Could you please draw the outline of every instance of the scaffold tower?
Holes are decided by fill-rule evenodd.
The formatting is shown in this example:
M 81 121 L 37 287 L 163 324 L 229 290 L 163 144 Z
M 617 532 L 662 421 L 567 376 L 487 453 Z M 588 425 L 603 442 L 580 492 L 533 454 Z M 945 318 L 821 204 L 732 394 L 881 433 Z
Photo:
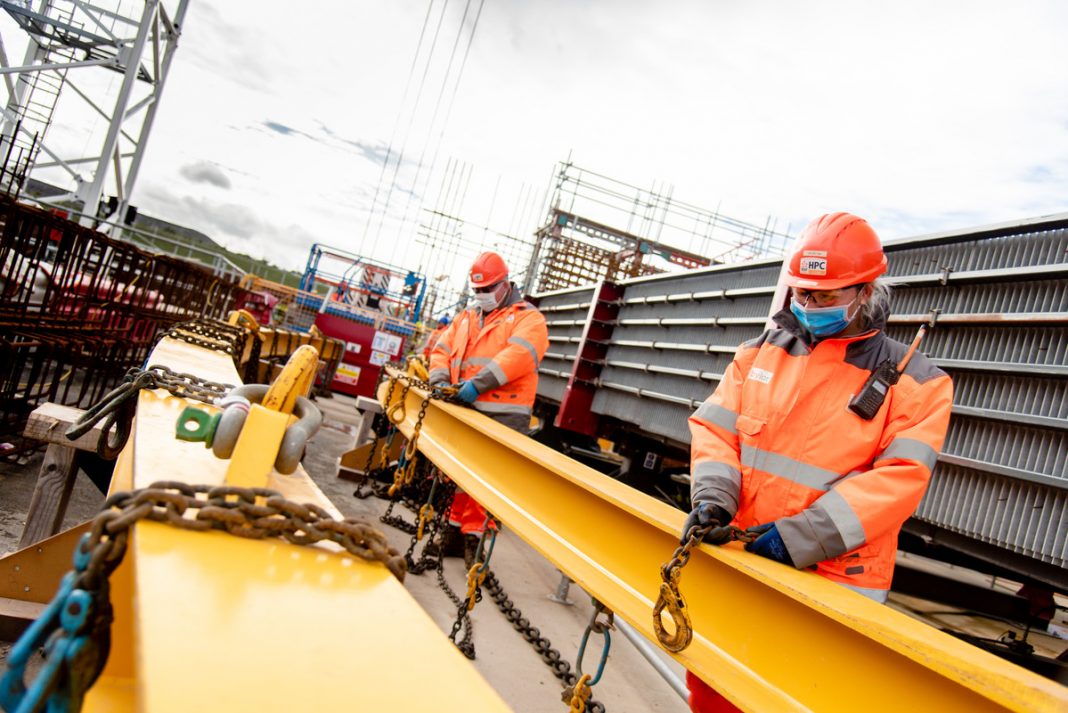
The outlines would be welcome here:
M 30 172 L 59 166 L 70 178 L 70 193 L 55 200 L 73 200 L 83 206 L 81 222 L 86 225 L 115 215 L 115 221 L 132 220 L 130 201 L 186 13 L 188 0 L 145 0 L 142 5 L 113 1 L 41 0 L 37 2 L 0 0 L 0 6 L 28 37 L 23 63 L 12 67 L 0 36 L 0 68 L 9 92 L 3 111 L 4 146 L 26 153 Z M 93 155 L 73 155 L 48 143 L 48 130 L 55 117 L 61 94 L 65 96 L 68 89 L 85 103 L 88 109 L 107 120 L 107 130 Z M 81 81 L 90 68 L 111 70 L 123 76 L 117 87 L 104 91 Z

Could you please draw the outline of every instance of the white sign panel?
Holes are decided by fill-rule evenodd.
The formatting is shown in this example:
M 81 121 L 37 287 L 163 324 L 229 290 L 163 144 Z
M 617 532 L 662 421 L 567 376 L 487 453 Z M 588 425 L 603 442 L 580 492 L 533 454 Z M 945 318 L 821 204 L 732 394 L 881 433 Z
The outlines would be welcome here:
M 401 337 L 379 331 L 375 333 L 372 345 L 372 349 L 376 351 L 386 352 L 388 354 L 394 356 L 398 355 L 400 350 L 402 341 Z
M 376 351 L 372 351 L 370 359 L 370 364 L 377 366 L 382 366 L 390 361 L 390 355 L 384 352 Z

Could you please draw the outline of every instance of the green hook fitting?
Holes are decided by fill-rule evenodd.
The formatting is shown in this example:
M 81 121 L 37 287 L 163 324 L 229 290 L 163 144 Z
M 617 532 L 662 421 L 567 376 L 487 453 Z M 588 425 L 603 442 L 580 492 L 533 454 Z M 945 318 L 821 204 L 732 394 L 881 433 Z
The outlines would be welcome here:
M 215 432 L 221 418 L 221 411 L 211 414 L 199 408 L 186 406 L 180 415 L 176 427 L 176 437 L 181 440 L 188 441 L 203 441 L 209 449 L 212 445 Z

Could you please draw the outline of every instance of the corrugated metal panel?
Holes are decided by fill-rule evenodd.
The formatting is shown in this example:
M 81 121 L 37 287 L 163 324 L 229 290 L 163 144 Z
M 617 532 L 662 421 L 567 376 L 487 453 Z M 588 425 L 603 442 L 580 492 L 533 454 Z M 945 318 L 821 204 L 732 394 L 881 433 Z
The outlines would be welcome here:
M 539 297 L 539 307 L 547 320 L 550 343 L 539 368 L 538 396 L 556 402 L 561 400 L 573 366 L 573 362 L 588 314 L 594 291 L 592 287 L 567 290 L 544 294 Z
M 890 282 L 894 284 L 892 319 L 886 333 L 903 342 L 910 341 L 919 323 L 929 319 L 935 309 L 936 325 L 921 348 L 955 379 L 955 407 L 943 454 L 916 517 L 925 522 L 1040 561 L 1068 568 L 1068 297 L 1068 216 L 887 243 Z M 592 410 L 683 445 L 690 441 L 685 418 L 714 387 L 738 344 L 761 333 L 781 264 L 776 260 L 747 266 L 723 267 L 628 281 Z M 558 401 L 562 381 L 544 376 L 538 394 Z M 581 334 L 581 327 L 550 328 L 550 335 L 573 337 Z M 553 344 L 550 351 L 573 356 L 577 343 Z M 570 374 L 572 361 L 547 361 L 545 366 Z M 575 299 L 556 293 L 553 300 Z

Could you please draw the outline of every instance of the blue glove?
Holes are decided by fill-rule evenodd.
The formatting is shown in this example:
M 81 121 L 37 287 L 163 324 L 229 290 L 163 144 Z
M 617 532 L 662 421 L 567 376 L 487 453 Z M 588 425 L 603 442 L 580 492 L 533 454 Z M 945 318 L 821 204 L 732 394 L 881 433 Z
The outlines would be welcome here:
M 748 528 L 746 532 L 759 536 L 754 541 L 745 545 L 746 550 L 766 558 L 792 566 L 794 563 L 775 524 L 771 523 Z
M 471 381 L 467 380 L 457 384 L 457 398 L 466 403 L 472 403 L 479 397 L 479 391 Z
M 715 527 L 707 533 L 701 541 L 711 544 L 718 545 L 723 544 L 731 539 L 729 529 L 725 527 L 732 518 L 729 512 L 720 506 L 710 503 L 698 503 L 688 516 L 682 529 L 680 540 L 680 544 L 684 544 L 688 541 L 691 529 L 695 527 L 703 527 L 711 524 L 722 527 Z

